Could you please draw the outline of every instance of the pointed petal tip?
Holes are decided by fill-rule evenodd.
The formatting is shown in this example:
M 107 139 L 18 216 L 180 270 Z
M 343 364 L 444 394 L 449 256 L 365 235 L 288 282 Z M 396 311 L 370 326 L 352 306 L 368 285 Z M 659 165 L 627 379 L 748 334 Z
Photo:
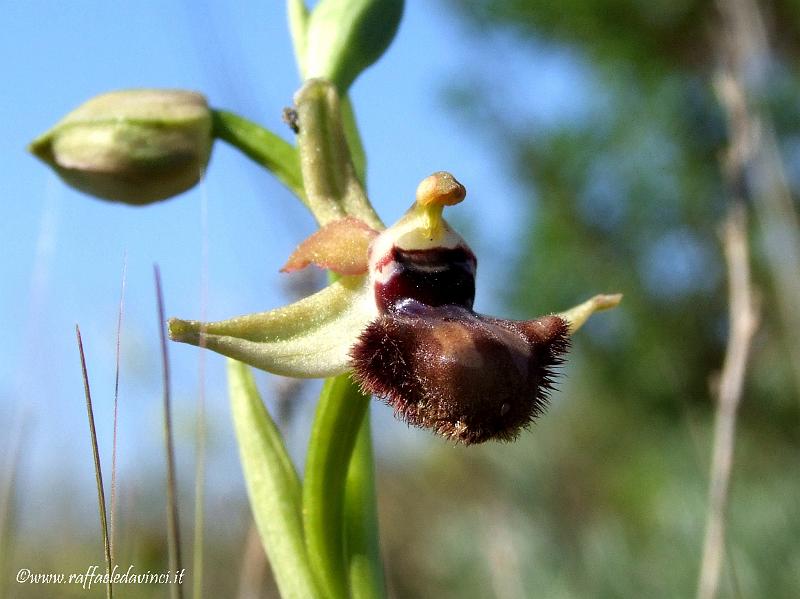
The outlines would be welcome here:
M 619 293 L 614 294 L 600 294 L 595 296 L 592 300 L 594 302 L 596 310 L 606 310 L 618 306 L 623 298 L 623 294 Z
M 168 332 L 169 338 L 173 341 L 196 344 L 199 339 L 199 332 L 200 324 L 196 321 L 188 321 L 175 318 L 168 319 Z
M 54 164 L 51 139 L 52 135 L 48 132 L 41 135 L 29 143 L 26 148 L 27 151 L 39 159 L 47 164 L 52 165 Z
M 623 295 L 619 294 L 599 294 L 594 296 L 581 304 L 559 314 L 557 314 L 569 324 L 569 333 L 573 334 L 580 329 L 593 313 L 614 308 L 621 302 Z

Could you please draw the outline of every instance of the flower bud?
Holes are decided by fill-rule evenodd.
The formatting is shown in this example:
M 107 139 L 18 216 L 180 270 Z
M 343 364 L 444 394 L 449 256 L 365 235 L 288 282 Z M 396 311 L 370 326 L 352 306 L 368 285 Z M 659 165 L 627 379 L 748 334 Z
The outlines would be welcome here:
M 211 112 L 203 95 L 192 91 L 141 89 L 107 93 L 91 99 L 69 114 L 54 127 L 31 143 L 29 150 L 52 167 L 68 185 L 100 198 L 137 205 L 142 205 L 169 198 L 190 189 L 198 182 L 210 156 L 212 141 L 212 125 Z
M 351 84 L 360 73 L 379 59 L 394 38 L 403 13 L 404 0 L 320 0 L 310 15 L 306 37 L 305 68 L 305 78 L 323 78 L 334 82 L 341 93 L 345 93 Z

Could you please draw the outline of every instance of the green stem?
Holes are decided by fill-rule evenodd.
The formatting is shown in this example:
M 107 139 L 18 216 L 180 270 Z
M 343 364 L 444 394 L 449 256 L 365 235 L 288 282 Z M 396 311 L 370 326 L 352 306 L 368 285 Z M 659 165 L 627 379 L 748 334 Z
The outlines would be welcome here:
M 353 597 L 373 599 L 385 596 L 382 565 L 379 551 L 374 472 L 368 409 L 370 397 L 362 395 L 347 375 L 327 380 L 322 393 L 311 437 L 304 488 L 304 524 L 309 557 L 324 586 L 332 597 Z M 346 215 L 359 218 L 378 228 L 384 228 L 364 193 L 366 160 L 352 107 L 347 97 L 341 103 L 336 89 L 328 82 L 315 80 L 307 82 L 295 97 L 300 129 L 298 144 L 308 204 L 318 221 L 323 224 Z
M 371 417 L 368 409 L 362 423 L 348 469 L 345 496 L 345 532 L 351 594 L 355 599 L 385 598 L 386 592 L 383 567 L 380 551 L 374 460 L 371 431 Z M 367 160 L 350 97 L 345 96 L 342 102 L 342 118 L 344 130 L 356 174 L 363 188 L 366 189 L 366 170 Z
M 303 514 L 306 542 L 310 564 L 330 599 L 344 599 L 348 597 L 348 567 L 345 556 L 345 537 L 344 522 L 345 486 L 350 460 L 363 419 L 369 405 L 369 398 L 363 395 L 347 374 L 325 380 L 311 433 L 311 440 L 308 451 L 303 489 Z
M 297 150 L 290 143 L 268 130 L 236 114 L 222 110 L 212 110 L 214 136 L 225 141 L 238 149 L 258 164 L 267 168 L 302 201 L 307 205 Z
M 345 496 L 345 519 L 346 547 L 351 595 L 352 599 L 376 599 L 385 597 L 385 584 L 380 553 L 378 520 L 370 420 L 370 415 L 368 411 L 364 416 L 350 462 L 347 477 Z

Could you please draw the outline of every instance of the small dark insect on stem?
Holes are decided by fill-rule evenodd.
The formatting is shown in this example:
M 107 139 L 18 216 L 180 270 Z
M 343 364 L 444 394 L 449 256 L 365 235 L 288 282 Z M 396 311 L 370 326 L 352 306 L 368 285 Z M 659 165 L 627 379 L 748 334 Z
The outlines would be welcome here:
M 299 120 L 297 111 L 293 108 L 285 107 L 282 112 L 282 118 L 283 122 L 287 124 L 294 134 L 298 134 L 300 130 L 299 124 Z
M 79 326 L 76 324 L 76 331 L 77 341 L 80 358 L 90 432 L 97 487 L 99 511 L 108 579 L 106 586 L 106 595 L 108 599 L 113 598 L 113 589 L 111 581 L 112 564 L 109 534 L 108 529 L 105 496 L 100 458 L 88 376 L 83 345 Z
M 164 436 L 167 462 L 167 530 L 169 554 L 169 566 L 173 574 L 177 574 L 181 569 L 180 541 L 174 451 L 170 403 L 170 373 L 165 328 L 165 314 L 160 272 L 157 265 L 154 265 L 154 276 L 156 292 L 163 375 Z M 171 584 L 170 588 L 172 598 L 182 598 L 182 588 L 180 584 Z

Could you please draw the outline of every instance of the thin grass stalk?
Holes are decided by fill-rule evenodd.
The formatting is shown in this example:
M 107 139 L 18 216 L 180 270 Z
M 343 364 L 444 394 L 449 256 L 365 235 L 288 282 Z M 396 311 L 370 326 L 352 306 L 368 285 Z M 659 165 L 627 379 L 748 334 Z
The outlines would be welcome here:
M 111 580 L 112 566 L 111 548 L 108 527 L 105 496 L 100 458 L 88 376 L 83 345 L 79 326 L 76 324 L 76 334 L 82 373 L 93 456 L 96 481 L 101 529 L 106 565 L 106 572 L 108 576 L 106 587 L 106 595 L 108 599 L 113 599 L 113 588 Z
M 157 308 L 161 348 L 164 425 L 164 437 L 167 467 L 167 482 L 166 487 L 167 509 L 167 530 L 170 570 L 174 573 L 178 573 L 181 569 L 179 513 L 177 499 L 176 469 L 175 464 L 173 434 L 171 414 L 170 379 L 170 373 L 165 326 L 166 322 L 160 272 L 158 266 L 154 264 L 154 276 L 157 300 Z M 178 599 L 183 596 L 181 584 L 170 584 L 170 592 L 172 599 Z
M 800 243 L 800 217 L 793 199 L 774 126 L 764 99 L 769 95 L 768 76 L 775 61 L 769 31 L 769 19 L 762 4 L 754 0 L 716 0 L 719 16 L 720 58 L 729 81 L 722 97 L 717 83 L 717 96 L 728 120 L 728 129 L 731 140 L 727 159 L 743 175 L 747 168 L 747 199 L 761 231 L 761 242 L 766 265 L 775 286 L 775 299 L 782 322 L 787 353 L 787 361 L 795 381 L 796 395 L 800 398 L 800 338 L 794 333 L 800 329 Z
M 193 598 L 198 599 L 202 597 L 204 566 L 204 551 L 205 493 L 206 443 L 207 432 L 205 409 L 205 392 L 204 388 L 205 370 L 203 353 L 200 353 L 200 375 L 201 385 L 198 396 L 198 403 L 196 421 L 195 442 L 196 446 L 194 523 L 193 564 L 192 578 L 193 582 Z
M 15 505 L 14 494 L 22 452 L 22 447 L 26 425 L 25 408 L 20 408 L 12 423 L 13 431 L 5 456 L 2 481 L 0 485 L 0 597 L 6 597 L 5 586 L 9 577 L 5 576 L 6 566 L 9 562 L 12 548 L 11 538 Z
M 254 599 L 258 597 L 265 581 L 265 575 L 267 568 L 267 562 L 260 535 L 255 522 L 251 520 L 245 539 L 244 550 L 239 575 L 237 599 Z
M 117 491 L 117 457 L 118 423 L 119 387 L 120 375 L 121 337 L 124 309 L 124 300 L 126 284 L 127 264 L 127 253 L 124 254 L 123 261 L 122 278 L 116 334 L 114 402 L 113 419 L 112 457 L 111 476 L 110 523 L 110 546 L 112 566 L 116 559 L 115 550 Z
M 207 431 L 205 405 L 205 351 L 200 351 L 198 355 L 198 398 L 196 416 L 195 441 L 196 450 L 195 479 L 194 529 L 192 587 L 193 599 L 201 599 L 203 592 L 204 558 L 204 541 L 206 444 Z M 202 246 L 201 251 L 201 320 L 205 323 L 207 308 L 208 270 L 208 204 L 207 189 L 204 178 L 201 178 L 201 194 L 200 211 Z M 201 336 L 200 350 L 205 349 L 205 341 Z
M 748 0 L 718 0 L 719 17 L 718 68 L 713 81 L 715 94 L 727 120 L 728 145 L 721 161 L 723 179 L 730 206 L 724 225 L 722 240 L 728 275 L 729 317 L 729 336 L 717 396 L 714 426 L 706 524 L 697 590 L 697 599 L 713 599 L 717 596 L 726 552 L 726 516 L 733 463 L 737 413 L 742 394 L 751 342 L 756 330 L 758 318 L 750 277 L 750 257 L 747 222 L 747 195 L 754 194 L 741 184 L 747 179 L 748 171 L 758 165 L 757 148 L 763 144 L 762 133 L 764 124 L 749 104 L 747 84 L 754 67 L 767 56 L 765 33 L 757 6 Z M 730 570 L 735 591 L 738 585 L 732 561 Z
M 721 569 L 725 552 L 725 521 L 733 462 L 737 411 L 742 395 L 751 340 L 757 328 L 758 317 L 755 309 L 750 277 L 745 208 L 743 203 L 733 207 L 725 225 L 723 242 L 729 274 L 730 334 L 720 381 L 714 429 L 707 522 L 697 595 L 698 599 L 714 599 L 717 595 Z

